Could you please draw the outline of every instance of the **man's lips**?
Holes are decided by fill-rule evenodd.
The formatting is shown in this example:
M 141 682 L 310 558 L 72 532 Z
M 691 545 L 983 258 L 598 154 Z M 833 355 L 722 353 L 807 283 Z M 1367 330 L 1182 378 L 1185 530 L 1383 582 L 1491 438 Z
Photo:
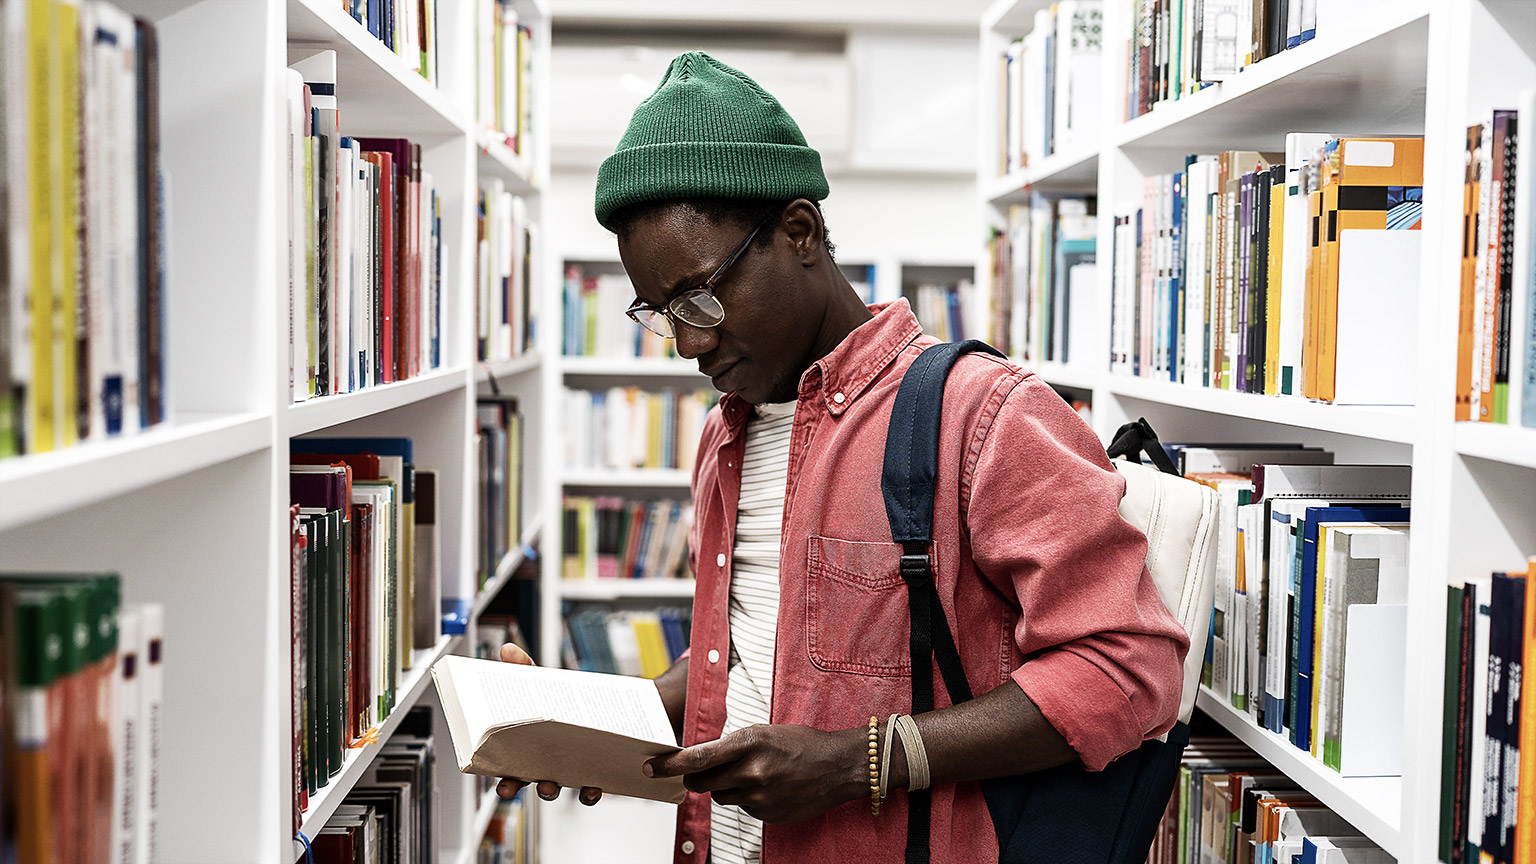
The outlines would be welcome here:
M 737 360 L 715 366 L 710 369 L 701 370 L 705 375 L 715 381 L 717 381 L 723 376 L 736 367 L 741 361 Z

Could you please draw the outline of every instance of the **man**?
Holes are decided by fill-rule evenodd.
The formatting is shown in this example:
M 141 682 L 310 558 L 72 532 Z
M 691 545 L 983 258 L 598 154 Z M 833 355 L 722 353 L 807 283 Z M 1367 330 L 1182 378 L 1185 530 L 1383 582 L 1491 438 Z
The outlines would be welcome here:
M 617 235 L 621 258 L 638 294 L 630 316 L 675 344 L 725 394 L 705 425 L 691 489 L 696 510 L 690 556 L 697 579 L 690 653 L 656 683 L 687 748 L 645 766 L 654 775 L 682 775 L 691 794 L 679 810 L 677 862 L 901 861 L 907 821 L 905 788 L 925 766 L 931 778 L 933 862 L 996 861 L 998 841 L 977 780 L 1040 770 L 1078 760 L 1094 771 L 1174 724 L 1188 639 L 1164 607 L 1144 566 L 1146 539 L 1117 515 L 1123 485 L 1094 434 L 1047 385 L 1008 362 L 972 353 L 956 363 L 945 392 L 934 522 L 934 576 L 975 700 L 953 707 L 940 687 L 935 710 L 915 717 L 921 752 L 912 768 L 904 739 L 888 742 L 886 718 L 911 706 L 907 598 L 882 501 L 880 478 L 887 424 L 902 373 L 933 339 L 924 335 L 905 301 L 866 308 L 835 265 L 818 201 L 829 193 L 819 157 L 781 106 L 746 75 L 699 52 L 677 57 L 598 174 L 596 216 Z M 877 769 L 889 794 L 876 816 L 869 800 Z M 870 756 L 871 734 L 889 767 Z

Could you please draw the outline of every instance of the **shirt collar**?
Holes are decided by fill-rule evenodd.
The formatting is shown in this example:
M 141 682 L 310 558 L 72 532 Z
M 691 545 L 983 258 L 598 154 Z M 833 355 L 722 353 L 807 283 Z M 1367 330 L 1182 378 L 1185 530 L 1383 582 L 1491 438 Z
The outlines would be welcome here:
M 891 302 L 867 306 L 874 317 L 856 328 L 835 348 L 805 371 L 800 378 L 799 391 L 801 400 L 819 391 L 829 413 L 838 417 L 864 392 L 875 378 L 909 345 L 922 334 L 921 327 L 905 297 Z M 721 410 L 728 424 L 734 427 L 750 417 L 752 408 L 733 393 L 721 397 Z

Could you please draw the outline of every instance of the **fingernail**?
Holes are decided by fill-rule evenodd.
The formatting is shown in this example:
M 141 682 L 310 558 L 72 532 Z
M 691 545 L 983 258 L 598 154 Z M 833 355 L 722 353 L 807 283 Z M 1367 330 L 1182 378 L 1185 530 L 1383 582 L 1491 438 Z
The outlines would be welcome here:
M 502 779 L 497 786 L 497 793 L 499 797 L 508 798 L 512 796 L 511 782 Z
M 642 773 L 649 778 L 656 776 L 652 765 L 648 762 L 642 764 Z
M 538 793 L 540 798 L 546 801 L 554 801 L 558 793 L 547 795 L 541 791 Z
M 598 798 L 597 794 L 584 791 L 580 794 L 580 799 L 582 803 L 588 806 L 592 806 L 597 802 Z

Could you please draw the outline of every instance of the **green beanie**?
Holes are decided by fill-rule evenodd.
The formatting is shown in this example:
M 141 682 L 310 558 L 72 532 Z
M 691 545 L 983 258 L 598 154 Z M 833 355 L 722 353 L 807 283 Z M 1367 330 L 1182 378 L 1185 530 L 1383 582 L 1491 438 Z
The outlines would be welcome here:
M 745 74 L 701 52 L 689 52 L 674 58 L 657 89 L 638 106 L 615 152 L 600 165 L 596 181 L 595 212 L 598 221 L 612 230 L 609 220 L 616 210 L 635 203 L 683 198 L 824 199 L 830 192 L 818 152 L 808 145 L 798 126 L 776 99 Z

